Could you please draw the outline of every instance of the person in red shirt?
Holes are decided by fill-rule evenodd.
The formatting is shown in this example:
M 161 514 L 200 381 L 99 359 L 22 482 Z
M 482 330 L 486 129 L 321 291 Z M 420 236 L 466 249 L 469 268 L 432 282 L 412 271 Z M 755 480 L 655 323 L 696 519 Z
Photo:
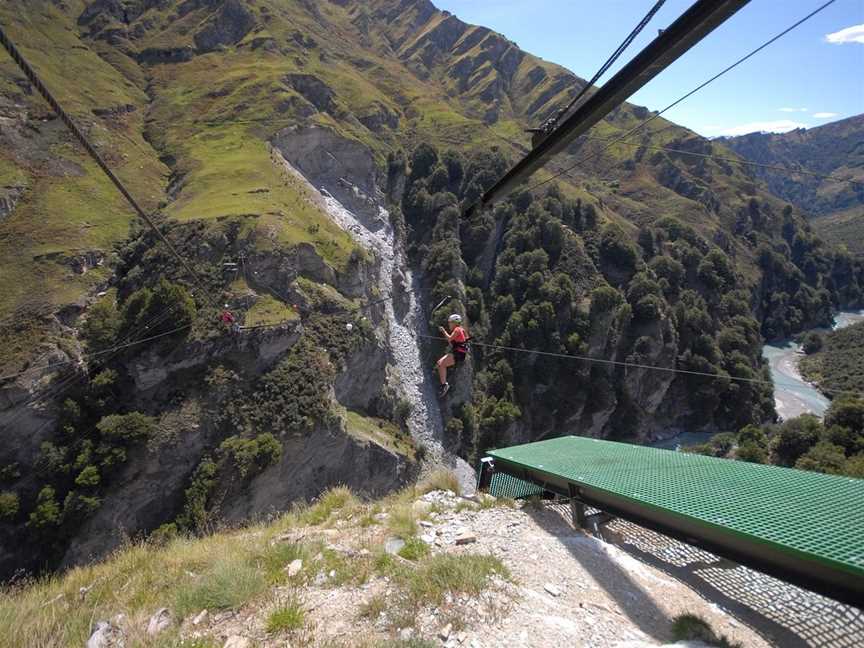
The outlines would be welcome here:
M 228 310 L 226 304 L 226 309 L 221 313 L 220 318 L 221 322 L 227 326 L 225 327 L 230 327 L 235 322 L 235 318 L 233 314 Z
M 447 381 L 447 371 L 449 367 L 460 364 L 465 358 L 468 351 L 468 342 L 469 338 L 466 330 L 461 326 L 462 318 L 459 314 L 452 314 L 448 319 L 448 323 L 449 331 L 440 326 L 439 330 L 446 338 L 451 347 L 449 352 L 440 358 L 437 363 L 438 374 L 441 385 L 440 396 L 446 395 L 450 387 Z
M 232 333 L 240 333 L 240 326 L 235 317 L 233 313 L 228 309 L 228 305 L 226 303 L 225 308 L 219 318 L 220 320 L 226 328 L 230 329 Z

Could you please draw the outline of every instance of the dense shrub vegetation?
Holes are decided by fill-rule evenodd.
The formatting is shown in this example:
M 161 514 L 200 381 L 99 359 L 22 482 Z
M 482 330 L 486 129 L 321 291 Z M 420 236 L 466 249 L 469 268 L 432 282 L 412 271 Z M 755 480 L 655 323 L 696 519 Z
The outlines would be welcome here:
M 804 342 L 805 351 L 809 354 L 807 358 L 802 358 L 799 365 L 802 373 L 806 378 L 820 385 L 823 391 L 830 395 L 833 391 L 843 391 L 864 392 L 864 321 L 817 337 L 820 343 L 815 346 L 809 336 Z
M 652 364 L 720 376 L 720 380 L 708 377 L 653 374 L 649 380 L 643 370 L 495 350 L 474 345 L 473 399 L 454 408 L 448 430 L 471 457 L 506 438 L 516 439 L 564 431 L 581 432 L 603 419 L 603 433 L 614 438 L 631 438 L 644 423 L 732 429 L 774 418 L 772 391 L 766 385 L 721 379 L 725 376 L 769 380 L 761 355 L 762 338 L 786 337 L 807 327 L 828 324 L 837 305 L 859 302 L 864 282 L 861 265 L 842 253 L 827 249 L 790 207 L 780 213 L 753 198 L 740 209 L 732 232 L 719 231 L 712 242 L 680 219 L 660 215 L 631 233 L 601 215 L 593 205 L 566 197 L 554 184 L 540 194 L 517 192 L 491 210 L 476 210 L 468 220 L 460 216 L 505 170 L 508 162 L 494 149 L 467 159 L 453 151 L 440 152 L 424 143 L 405 161 L 394 155 L 390 160 L 391 176 L 403 164 L 408 171 L 401 209 L 413 258 L 424 270 L 433 304 L 449 295 L 455 300 L 435 314 L 434 331 L 452 309 L 466 313 L 474 341 L 502 346 L 604 358 L 632 364 Z M 760 274 L 756 280 L 739 272 L 730 235 L 752 250 Z M 658 412 L 638 382 L 650 382 L 680 404 L 677 412 Z M 744 451 L 759 456 L 754 445 Z
M 470 220 L 460 222 L 460 210 L 475 200 L 507 166 L 502 156 L 494 151 L 467 161 L 454 152 L 441 153 L 423 144 L 412 155 L 402 209 L 412 250 L 425 269 L 433 303 L 451 294 L 457 298 L 447 309 L 466 312 L 473 338 L 497 345 L 677 367 L 705 373 L 767 378 L 761 359 L 760 324 L 752 317 L 752 296 L 745 291 L 729 256 L 685 224 L 673 218 L 662 218 L 639 230 L 638 243 L 617 224 L 601 220 L 594 206 L 564 197 L 554 185 L 541 197 L 519 192 L 490 212 L 476 212 Z M 472 456 L 499 442 L 514 424 L 530 427 L 533 434 L 588 423 L 595 414 L 614 412 L 605 428 L 611 437 L 628 438 L 648 414 L 638 395 L 628 388 L 628 376 L 639 376 L 637 370 L 476 348 L 473 402 L 454 411 L 459 423 L 447 429 L 462 436 L 462 444 Z M 683 392 L 695 424 L 741 425 L 770 418 L 774 414 L 770 390 L 754 384 L 691 377 L 669 388 Z M 446 313 L 443 309 L 431 325 L 440 326 Z M 581 421 L 571 417 L 581 409 Z
M 688 447 L 685 451 L 764 464 L 771 464 L 819 472 L 864 478 L 864 400 L 846 396 L 833 401 L 823 420 L 811 415 L 805 415 L 785 421 L 779 424 L 745 426 L 737 434 L 725 433 L 713 436 L 708 444 Z

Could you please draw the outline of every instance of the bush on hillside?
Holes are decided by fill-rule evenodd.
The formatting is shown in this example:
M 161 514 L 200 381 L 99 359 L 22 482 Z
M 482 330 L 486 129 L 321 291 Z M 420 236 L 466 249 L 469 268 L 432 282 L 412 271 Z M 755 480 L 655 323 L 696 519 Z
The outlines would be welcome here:
M 19 497 L 15 492 L 4 491 L 0 493 L 0 520 L 8 521 L 14 519 L 18 514 L 20 506 Z
M 230 458 L 241 477 L 245 478 L 255 475 L 269 466 L 278 462 L 282 455 L 283 447 L 271 433 L 265 433 L 252 438 L 242 438 L 233 436 L 223 441 L 219 447 L 219 452 L 223 457 Z
M 826 442 L 819 442 L 800 457 L 795 464 L 795 468 L 812 471 L 833 474 L 843 474 L 846 460 L 844 451 L 842 447 Z

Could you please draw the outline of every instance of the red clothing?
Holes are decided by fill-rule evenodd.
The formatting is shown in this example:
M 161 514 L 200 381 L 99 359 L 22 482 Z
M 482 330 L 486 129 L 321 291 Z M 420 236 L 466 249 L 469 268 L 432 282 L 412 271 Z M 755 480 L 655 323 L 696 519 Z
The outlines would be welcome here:
M 222 322 L 226 324 L 230 324 L 234 322 L 235 318 L 231 312 L 226 310 L 221 314 L 220 318 Z
M 466 343 L 468 339 L 467 333 L 465 331 L 461 326 L 456 326 L 450 334 L 450 343 L 454 352 L 463 353 L 467 351 Z
M 467 339 L 467 335 L 465 331 L 461 326 L 457 326 L 452 330 L 450 339 L 451 343 L 464 343 Z

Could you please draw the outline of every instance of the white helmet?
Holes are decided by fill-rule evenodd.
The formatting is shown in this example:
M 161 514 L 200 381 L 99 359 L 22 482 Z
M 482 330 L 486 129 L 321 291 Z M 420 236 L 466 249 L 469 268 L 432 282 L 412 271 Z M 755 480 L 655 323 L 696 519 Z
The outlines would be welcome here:
M 462 319 L 461 315 L 457 314 L 454 313 L 449 316 L 448 320 L 449 322 L 453 322 L 458 324 L 461 323 Z

